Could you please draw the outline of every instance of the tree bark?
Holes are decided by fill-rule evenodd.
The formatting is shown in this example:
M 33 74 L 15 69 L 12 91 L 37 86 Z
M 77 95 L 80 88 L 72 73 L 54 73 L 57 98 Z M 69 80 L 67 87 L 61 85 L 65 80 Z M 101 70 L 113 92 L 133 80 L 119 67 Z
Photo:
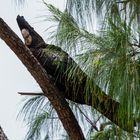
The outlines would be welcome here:
M 8 140 L 8 139 L 3 130 L 1 126 L 0 127 L 0 140 Z
M 30 50 L 26 47 L 25 46 L 21 40 L 0 17 L 0 36 L 10 48 L 18 57 L 26 67 L 31 74 L 33 76 L 40 86 L 45 95 L 49 100 L 55 109 L 62 123 L 70 138 L 70 139 L 75 140 L 85 140 L 84 136 L 80 127 L 77 121 L 68 104 L 65 99 L 59 91 L 54 85 L 49 78 L 45 70 L 40 64 L 37 60 L 33 55 Z

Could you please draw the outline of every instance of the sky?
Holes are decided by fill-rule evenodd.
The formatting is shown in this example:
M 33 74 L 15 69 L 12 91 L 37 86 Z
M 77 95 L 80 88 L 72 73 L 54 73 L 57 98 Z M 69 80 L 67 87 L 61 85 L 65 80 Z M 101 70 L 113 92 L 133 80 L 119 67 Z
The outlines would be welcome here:
M 0 39 L 0 93 L 0 124 L 9 139 L 10 140 L 23 140 L 27 130 L 25 123 L 21 122 L 21 120 L 17 120 L 17 115 L 20 110 L 23 98 L 25 98 L 20 95 L 18 95 L 18 92 L 22 91 L 24 92 L 28 91 L 37 92 L 41 91 L 38 85 L 30 74 L 24 66 L 16 56 L 5 43 L 4 41 Z M 24 7 L 22 7 L 16 6 L 14 0 L 5 0 L 1 2 L 0 7 L 0 16 L 14 31 L 18 36 L 22 39 L 19 29 L 16 22 L 16 17 L 19 13 L 19 15 L 23 15 L 40 35 L 46 40 L 47 32 L 46 34 L 45 29 L 49 26 L 46 22 L 42 22 L 40 17 L 45 14 L 47 13 L 45 5 L 43 4 L 41 0 L 31 0 L 25 3 Z M 46 0 L 47 3 L 49 3 L 53 4 L 61 9 L 63 9 L 64 5 L 64 0 Z

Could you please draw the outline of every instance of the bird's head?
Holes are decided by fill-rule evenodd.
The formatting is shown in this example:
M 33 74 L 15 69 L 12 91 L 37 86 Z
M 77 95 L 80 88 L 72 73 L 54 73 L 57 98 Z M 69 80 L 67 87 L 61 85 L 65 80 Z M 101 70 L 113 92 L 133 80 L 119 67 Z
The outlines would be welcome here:
M 21 33 L 24 39 L 25 43 L 26 46 L 30 46 L 32 42 L 32 38 L 29 31 L 27 29 L 23 28 L 21 31 Z

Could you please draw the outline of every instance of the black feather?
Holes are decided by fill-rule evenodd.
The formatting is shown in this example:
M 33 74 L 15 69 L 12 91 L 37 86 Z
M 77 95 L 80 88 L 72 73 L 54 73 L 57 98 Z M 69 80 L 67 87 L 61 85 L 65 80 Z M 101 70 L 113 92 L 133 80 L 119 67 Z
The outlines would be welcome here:
M 42 47 L 40 48 L 45 48 L 46 46 L 46 44 L 41 36 L 35 31 L 33 27 L 32 28 L 26 20 L 25 20 L 23 16 L 18 15 L 16 20 L 17 20 L 18 25 L 20 29 L 20 30 L 25 29 L 27 29 L 29 31 L 29 35 L 30 34 L 32 38 L 32 43 L 27 47 L 33 48 Z

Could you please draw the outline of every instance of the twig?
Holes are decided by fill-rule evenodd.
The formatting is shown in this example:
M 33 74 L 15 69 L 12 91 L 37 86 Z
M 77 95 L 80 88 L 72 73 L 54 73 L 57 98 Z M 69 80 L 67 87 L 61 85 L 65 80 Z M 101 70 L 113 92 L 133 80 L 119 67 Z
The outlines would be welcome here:
M 18 94 L 23 95 L 36 96 L 41 96 L 39 95 L 44 96 L 44 94 L 43 93 L 39 93 L 27 92 L 18 92 Z

